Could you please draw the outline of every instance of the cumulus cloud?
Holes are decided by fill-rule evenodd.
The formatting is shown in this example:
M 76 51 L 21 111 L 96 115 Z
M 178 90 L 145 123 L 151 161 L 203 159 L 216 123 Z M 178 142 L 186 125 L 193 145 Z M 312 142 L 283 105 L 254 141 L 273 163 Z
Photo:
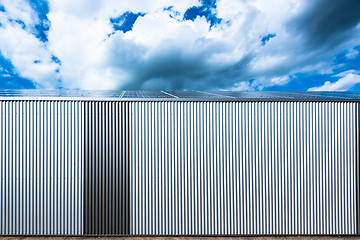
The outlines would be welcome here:
M 35 27 L 40 21 L 36 12 L 32 8 L 28 2 L 17 0 L 14 1 L 4 0 L 3 4 L 5 11 L 0 12 L 0 21 L 1 25 L 0 30 L 0 52 L 3 57 L 10 60 L 15 69 L 20 76 L 32 80 L 40 86 L 50 88 L 59 87 L 57 74 L 58 64 L 54 63 L 52 59 L 52 54 L 47 49 L 45 44 L 34 35 Z
M 286 0 L 255 0 L 249 1 L 227 0 L 210 1 L 200 0 L 158 0 L 152 1 L 136 0 L 132 1 L 98 0 L 60 1 L 56 0 L 42 1 L 38 4 L 24 0 L 4 0 L 4 11 L 0 11 L 0 51 L 5 58 L 9 59 L 21 76 L 30 79 L 40 87 L 59 87 L 73 89 L 155 89 L 178 90 L 210 90 L 219 89 L 260 90 L 267 87 L 284 85 L 293 80 L 292 76 L 299 72 L 311 72 L 332 74 L 334 66 L 331 60 L 334 55 L 360 44 L 360 16 L 360 9 L 358 0 L 331 1 L 325 0 L 308 1 Z M 348 59 L 357 55 L 349 51 Z
M 355 70 L 349 70 L 336 75 L 335 76 L 335 77 L 339 77 L 341 78 L 334 82 L 326 81 L 323 86 L 310 88 L 309 91 L 346 91 L 350 89 L 356 84 L 360 83 L 360 72 Z

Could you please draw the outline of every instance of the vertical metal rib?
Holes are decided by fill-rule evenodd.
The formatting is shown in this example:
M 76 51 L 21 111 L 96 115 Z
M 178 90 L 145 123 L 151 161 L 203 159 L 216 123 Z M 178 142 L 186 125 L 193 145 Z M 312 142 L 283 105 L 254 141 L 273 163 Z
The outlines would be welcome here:
M 355 111 L 354 114 L 355 114 L 354 125 L 354 139 L 356 143 L 354 147 L 356 152 L 354 154 L 354 158 L 355 166 L 354 173 L 356 176 L 356 181 L 354 185 L 354 188 L 356 196 L 356 200 L 351 202 L 356 206 L 352 206 L 353 211 L 351 212 L 356 213 L 355 221 L 353 222 L 356 222 L 357 234 L 360 234 L 360 103 L 358 103 L 353 107 Z

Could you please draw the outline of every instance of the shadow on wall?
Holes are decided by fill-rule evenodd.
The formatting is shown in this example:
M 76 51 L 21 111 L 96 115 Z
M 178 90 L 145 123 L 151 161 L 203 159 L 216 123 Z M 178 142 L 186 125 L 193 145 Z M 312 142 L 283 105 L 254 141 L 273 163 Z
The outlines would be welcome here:
M 85 121 L 84 150 L 85 154 L 84 165 L 84 235 L 107 235 L 118 234 L 116 235 L 130 234 L 130 198 L 129 189 L 130 185 L 129 176 L 129 150 L 126 143 L 129 135 L 128 130 L 128 111 L 129 107 L 127 102 L 87 102 L 85 109 Z

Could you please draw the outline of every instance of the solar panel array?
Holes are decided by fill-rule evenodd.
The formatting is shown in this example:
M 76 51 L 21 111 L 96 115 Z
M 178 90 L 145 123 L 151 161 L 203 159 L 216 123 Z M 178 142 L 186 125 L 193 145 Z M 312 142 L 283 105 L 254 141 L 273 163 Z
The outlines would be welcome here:
M 308 100 L 325 99 L 360 100 L 360 92 L 283 92 L 261 91 L 244 92 L 238 91 L 133 91 L 111 90 L 43 90 L 39 89 L 31 90 L 27 89 L 25 90 L 0 90 L 0 98 L 14 98 L 18 97 L 23 98 L 29 97 L 30 98 L 88 98 L 111 99 L 180 99 L 225 99 L 229 100 L 234 99 L 275 99 L 284 100 L 288 99 L 290 100 L 303 99 Z

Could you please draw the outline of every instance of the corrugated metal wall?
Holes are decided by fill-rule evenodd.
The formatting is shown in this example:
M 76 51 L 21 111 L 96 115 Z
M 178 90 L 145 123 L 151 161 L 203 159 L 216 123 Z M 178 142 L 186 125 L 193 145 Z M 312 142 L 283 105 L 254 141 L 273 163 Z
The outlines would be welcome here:
M 348 102 L 220 102 L 152 101 L 146 102 L 78 101 L 0 101 L 0 140 L 0 234 L 57 234 L 70 235 L 93 234 L 159 234 L 163 235 L 214 234 L 356 234 L 358 221 L 357 191 L 359 134 L 359 104 Z
M 131 117 L 130 121 L 131 203 L 131 231 L 135 234 L 304 234 L 356 234 L 356 177 L 357 147 L 358 107 L 356 103 L 284 102 L 131 102 L 130 107 Z
M 26 235 L 63 234 L 83 234 L 83 171 L 83 107 L 83 103 L 79 102 L 35 101 L 0 101 L 0 177 L 1 181 L 0 190 L 0 234 L 13 235 L 22 234 Z

